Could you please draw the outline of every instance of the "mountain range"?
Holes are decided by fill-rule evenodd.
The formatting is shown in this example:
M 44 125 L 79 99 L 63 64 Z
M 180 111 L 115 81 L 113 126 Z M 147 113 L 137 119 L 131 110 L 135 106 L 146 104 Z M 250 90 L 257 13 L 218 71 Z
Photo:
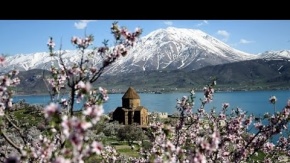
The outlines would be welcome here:
M 113 74 L 124 73 L 153 70 L 174 70 L 178 69 L 193 70 L 208 66 L 254 59 L 265 58 L 290 58 L 290 50 L 274 51 L 267 51 L 261 54 L 250 54 L 233 48 L 216 38 L 207 34 L 200 30 L 192 29 L 169 27 L 165 29 L 159 29 L 152 32 L 145 36 L 141 37 L 126 57 L 122 57 L 113 65 L 107 69 L 106 74 Z M 5 72 L 15 68 L 24 71 L 34 69 L 49 69 L 50 67 L 51 58 L 48 52 L 37 52 L 32 54 L 17 54 L 6 58 L 7 63 L 1 70 Z M 63 56 L 64 60 L 68 65 L 79 61 L 81 56 L 78 54 L 77 50 L 66 50 L 66 52 Z M 87 54 L 90 50 L 86 50 Z
M 132 83 L 144 85 L 154 88 L 160 87 L 166 83 L 168 87 L 185 87 L 185 84 L 200 84 L 206 80 L 206 77 L 219 75 L 222 84 L 241 85 L 242 81 L 247 80 L 257 83 L 263 84 L 271 82 L 281 83 L 284 80 L 288 80 L 288 73 L 281 70 L 288 69 L 290 58 L 290 50 L 272 51 L 268 51 L 258 54 L 250 54 L 236 49 L 215 38 L 200 30 L 192 29 L 169 27 L 165 29 L 160 29 L 153 31 L 147 35 L 140 38 L 133 48 L 131 49 L 126 57 L 122 57 L 109 67 L 108 67 L 99 82 L 105 84 L 109 82 L 125 87 Z M 32 54 L 19 54 L 6 57 L 6 64 L 0 71 L 6 72 L 15 68 L 20 70 L 24 82 L 32 87 L 44 87 L 42 80 L 40 80 L 41 71 L 49 69 L 52 61 L 49 52 L 37 52 Z M 70 64 L 77 63 L 81 57 L 77 50 L 65 50 L 63 57 L 65 63 Z M 243 83 L 249 86 L 249 83 Z M 88 54 L 91 50 L 86 51 Z M 191 73 L 191 77 L 187 76 Z M 159 78 L 163 75 L 163 79 Z M 181 75 L 183 79 L 178 76 Z

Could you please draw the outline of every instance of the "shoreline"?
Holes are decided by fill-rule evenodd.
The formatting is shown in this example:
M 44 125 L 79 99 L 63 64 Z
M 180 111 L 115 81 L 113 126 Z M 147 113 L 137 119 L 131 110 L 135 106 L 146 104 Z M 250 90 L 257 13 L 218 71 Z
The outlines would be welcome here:
M 270 89 L 230 89 L 215 89 L 215 93 L 217 93 L 222 92 L 220 93 L 227 92 L 241 92 L 258 91 L 290 91 L 290 88 L 274 88 Z M 190 93 L 190 89 L 182 88 L 182 90 L 172 91 L 173 90 L 168 91 L 164 90 L 166 91 L 140 91 L 137 93 L 144 94 L 159 94 L 176 93 L 186 93 L 186 92 Z M 44 93 L 26 94 L 18 94 L 16 93 L 12 96 L 50 96 L 50 94 L 48 93 Z M 113 94 L 124 94 L 125 92 L 126 91 L 121 91 L 119 92 L 108 92 L 108 95 Z M 203 90 L 199 90 L 201 89 L 197 90 L 193 90 L 197 93 L 203 92 Z M 64 95 L 68 94 L 69 93 L 65 93 Z M 157 92 L 159 93 L 156 93 Z

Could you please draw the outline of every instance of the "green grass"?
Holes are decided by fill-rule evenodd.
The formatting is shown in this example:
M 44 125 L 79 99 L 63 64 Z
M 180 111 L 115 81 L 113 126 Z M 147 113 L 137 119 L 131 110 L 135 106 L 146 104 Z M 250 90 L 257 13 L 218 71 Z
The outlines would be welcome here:
M 257 152 L 257 155 L 254 155 L 250 158 L 257 161 L 262 161 L 264 159 L 265 155 L 265 154 L 261 152 Z
M 44 116 L 41 112 L 34 110 L 33 110 L 30 108 L 24 108 L 26 109 L 21 109 L 14 111 L 10 112 L 10 115 L 15 118 L 18 122 L 17 122 L 19 126 L 27 125 L 31 127 L 32 126 L 36 126 L 42 122 L 44 123 Z
M 126 141 L 119 141 L 117 138 L 113 137 L 106 137 L 105 141 L 106 143 L 107 144 L 115 148 L 117 152 L 121 154 L 122 155 L 132 157 L 140 157 L 139 150 L 139 145 L 135 143 L 132 145 L 134 145 L 134 149 L 131 149 L 131 145 L 130 147 Z
M 128 145 L 124 144 L 125 145 L 111 145 L 114 146 L 116 148 L 117 152 L 118 152 L 123 155 L 131 157 L 140 157 L 138 150 L 139 149 L 138 145 L 134 144 L 135 148 L 134 149 L 130 149 L 132 148 Z

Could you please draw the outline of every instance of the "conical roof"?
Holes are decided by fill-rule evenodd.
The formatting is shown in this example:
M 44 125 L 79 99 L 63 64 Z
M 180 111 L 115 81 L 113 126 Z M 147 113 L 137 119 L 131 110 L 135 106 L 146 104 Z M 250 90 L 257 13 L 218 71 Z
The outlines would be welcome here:
M 140 99 L 139 95 L 137 93 L 134 89 L 135 88 L 129 87 L 125 94 L 123 95 L 122 99 Z

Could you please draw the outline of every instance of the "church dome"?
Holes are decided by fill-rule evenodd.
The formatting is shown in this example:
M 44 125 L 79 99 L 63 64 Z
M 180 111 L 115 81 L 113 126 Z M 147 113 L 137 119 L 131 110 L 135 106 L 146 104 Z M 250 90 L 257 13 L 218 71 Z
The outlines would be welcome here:
M 134 89 L 135 88 L 129 87 L 125 94 L 123 95 L 122 99 L 140 99 L 139 95 L 137 93 Z

